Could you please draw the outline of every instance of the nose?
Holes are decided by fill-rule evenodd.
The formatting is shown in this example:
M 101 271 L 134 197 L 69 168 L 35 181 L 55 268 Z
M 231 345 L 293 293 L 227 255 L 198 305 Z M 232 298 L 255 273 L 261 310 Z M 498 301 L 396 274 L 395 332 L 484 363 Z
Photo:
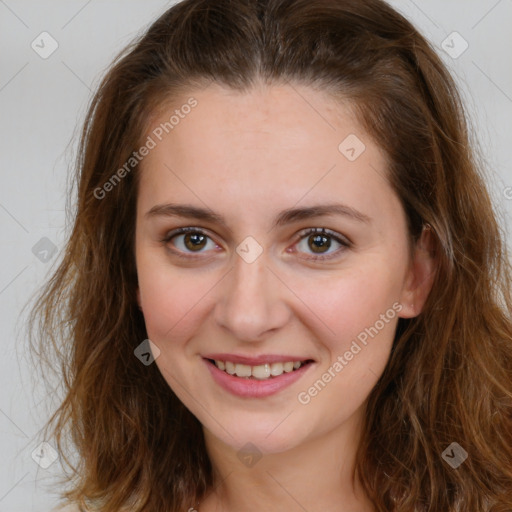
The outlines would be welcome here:
M 272 331 L 276 331 L 288 322 L 290 315 L 290 309 L 285 301 L 286 287 L 269 267 L 264 253 L 254 261 L 249 263 L 239 256 L 235 255 L 234 267 L 223 280 L 223 284 L 218 291 L 219 297 L 215 307 L 215 318 L 218 325 L 229 332 L 231 336 L 240 341 L 251 342 L 262 341 Z

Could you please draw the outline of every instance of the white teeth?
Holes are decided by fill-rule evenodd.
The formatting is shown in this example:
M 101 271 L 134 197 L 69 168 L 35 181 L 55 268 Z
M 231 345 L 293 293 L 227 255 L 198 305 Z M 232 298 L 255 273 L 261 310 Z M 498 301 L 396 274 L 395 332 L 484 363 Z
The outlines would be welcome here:
M 283 364 L 279 362 L 275 363 L 272 363 L 270 366 L 270 374 L 273 376 L 278 376 L 282 374 L 283 372 Z
M 219 369 L 224 371 L 231 375 L 235 375 L 238 377 L 248 378 L 252 377 L 259 380 L 264 380 L 282 375 L 284 373 L 289 373 L 300 368 L 304 364 L 300 361 L 294 361 L 282 363 L 278 362 L 269 364 L 269 363 L 253 366 L 243 364 L 233 363 L 229 361 L 225 361 L 215 360 L 215 364 Z
M 266 364 L 262 365 L 259 365 L 252 367 L 252 376 L 257 379 L 263 380 L 269 378 L 271 373 L 270 368 L 270 364 Z M 237 371 L 237 376 L 241 376 L 238 373 Z
M 294 363 L 292 362 L 287 362 L 283 364 L 283 366 L 284 372 L 288 372 L 286 373 L 293 371 L 294 367 Z
M 250 377 L 251 375 L 251 366 L 242 364 L 235 364 L 235 374 L 239 377 Z

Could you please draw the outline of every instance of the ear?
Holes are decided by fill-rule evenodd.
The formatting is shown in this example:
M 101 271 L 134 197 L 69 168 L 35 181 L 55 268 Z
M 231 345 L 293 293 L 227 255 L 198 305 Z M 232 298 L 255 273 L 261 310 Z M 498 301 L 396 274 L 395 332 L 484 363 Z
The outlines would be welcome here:
M 434 234 L 429 224 L 425 225 L 419 238 L 414 247 L 412 260 L 405 279 L 400 302 L 403 307 L 399 316 L 403 318 L 412 318 L 418 316 L 421 312 L 432 288 L 433 283 L 436 271 L 435 244 Z

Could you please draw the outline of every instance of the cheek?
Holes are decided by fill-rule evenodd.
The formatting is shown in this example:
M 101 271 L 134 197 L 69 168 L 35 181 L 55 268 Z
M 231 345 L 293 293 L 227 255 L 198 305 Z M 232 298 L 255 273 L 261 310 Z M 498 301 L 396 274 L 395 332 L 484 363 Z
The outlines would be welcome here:
M 170 272 L 169 268 L 148 255 L 141 253 L 137 261 L 138 282 L 143 313 L 149 338 L 157 343 L 179 328 L 183 320 L 191 310 L 198 299 L 201 291 L 198 287 L 197 280 L 192 280 L 175 272 Z
M 300 404 L 321 408 L 325 424 L 340 421 L 348 417 L 362 404 L 376 384 L 388 362 L 401 307 L 398 302 L 399 292 L 399 282 L 389 273 L 375 270 L 375 272 L 354 272 L 332 282 L 321 291 L 310 288 L 308 293 L 305 286 L 301 289 L 306 302 L 314 305 L 313 309 L 316 326 L 310 327 L 315 332 L 317 343 L 325 355 L 321 367 L 313 379 L 305 383 L 301 393 L 297 398 Z
M 206 317 L 212 306 L 211 296 L 223 275 L 208 269 L 172 267 L 168 262 L 163 261 L 161 256 L 152 255 L 151 250 L 144 254 L 142 250 L 137 262 L 138 272 L 138 279 L 142 308 L 148 337 L 162 349 L 174 351 L 182 348 L 187 340 L 204 324 Z
M 392 306 L 399 300 L 401 285 L 400 276 L 385 269 L 382 265 L 374 264 L 372 265 L 362 265 L 336 275 L 325 276 L 320 279 L 315 279 L 313 285 L 311 280 L 301 280 L 295 279 L 296 286 L 295 290 L 297 294 L 311 310 L 309 317 L 319 325 L 323 325 L 321 332 L 326 334 L 325 340 L 332 340 L 333 348 L 344 348 L 335 346 L 345 344 L 378 322 L 379 330 L 387 332 L 388 322 L 396 317 L 396 308 Z M 387 313 L 385 327 L 378 321 Z

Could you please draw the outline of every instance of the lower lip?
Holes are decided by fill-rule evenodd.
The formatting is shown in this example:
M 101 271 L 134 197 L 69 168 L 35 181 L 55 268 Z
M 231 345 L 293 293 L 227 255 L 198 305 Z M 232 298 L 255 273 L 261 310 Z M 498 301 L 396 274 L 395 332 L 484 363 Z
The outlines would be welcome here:
M 214 364 L 204 358 L 204 360 L 214 380 L 223 388 L 236 396 L 252 398 L 263 398 L 275 394 L 299 380 L 313 365 L 312 361 L 308 363 L 296 370 L 286 373 L 286 372 L 276 377 L 271 377 L 265 380 L 261 380 L 250 378 L 241 378 L 227 373 L 221 370 Z

